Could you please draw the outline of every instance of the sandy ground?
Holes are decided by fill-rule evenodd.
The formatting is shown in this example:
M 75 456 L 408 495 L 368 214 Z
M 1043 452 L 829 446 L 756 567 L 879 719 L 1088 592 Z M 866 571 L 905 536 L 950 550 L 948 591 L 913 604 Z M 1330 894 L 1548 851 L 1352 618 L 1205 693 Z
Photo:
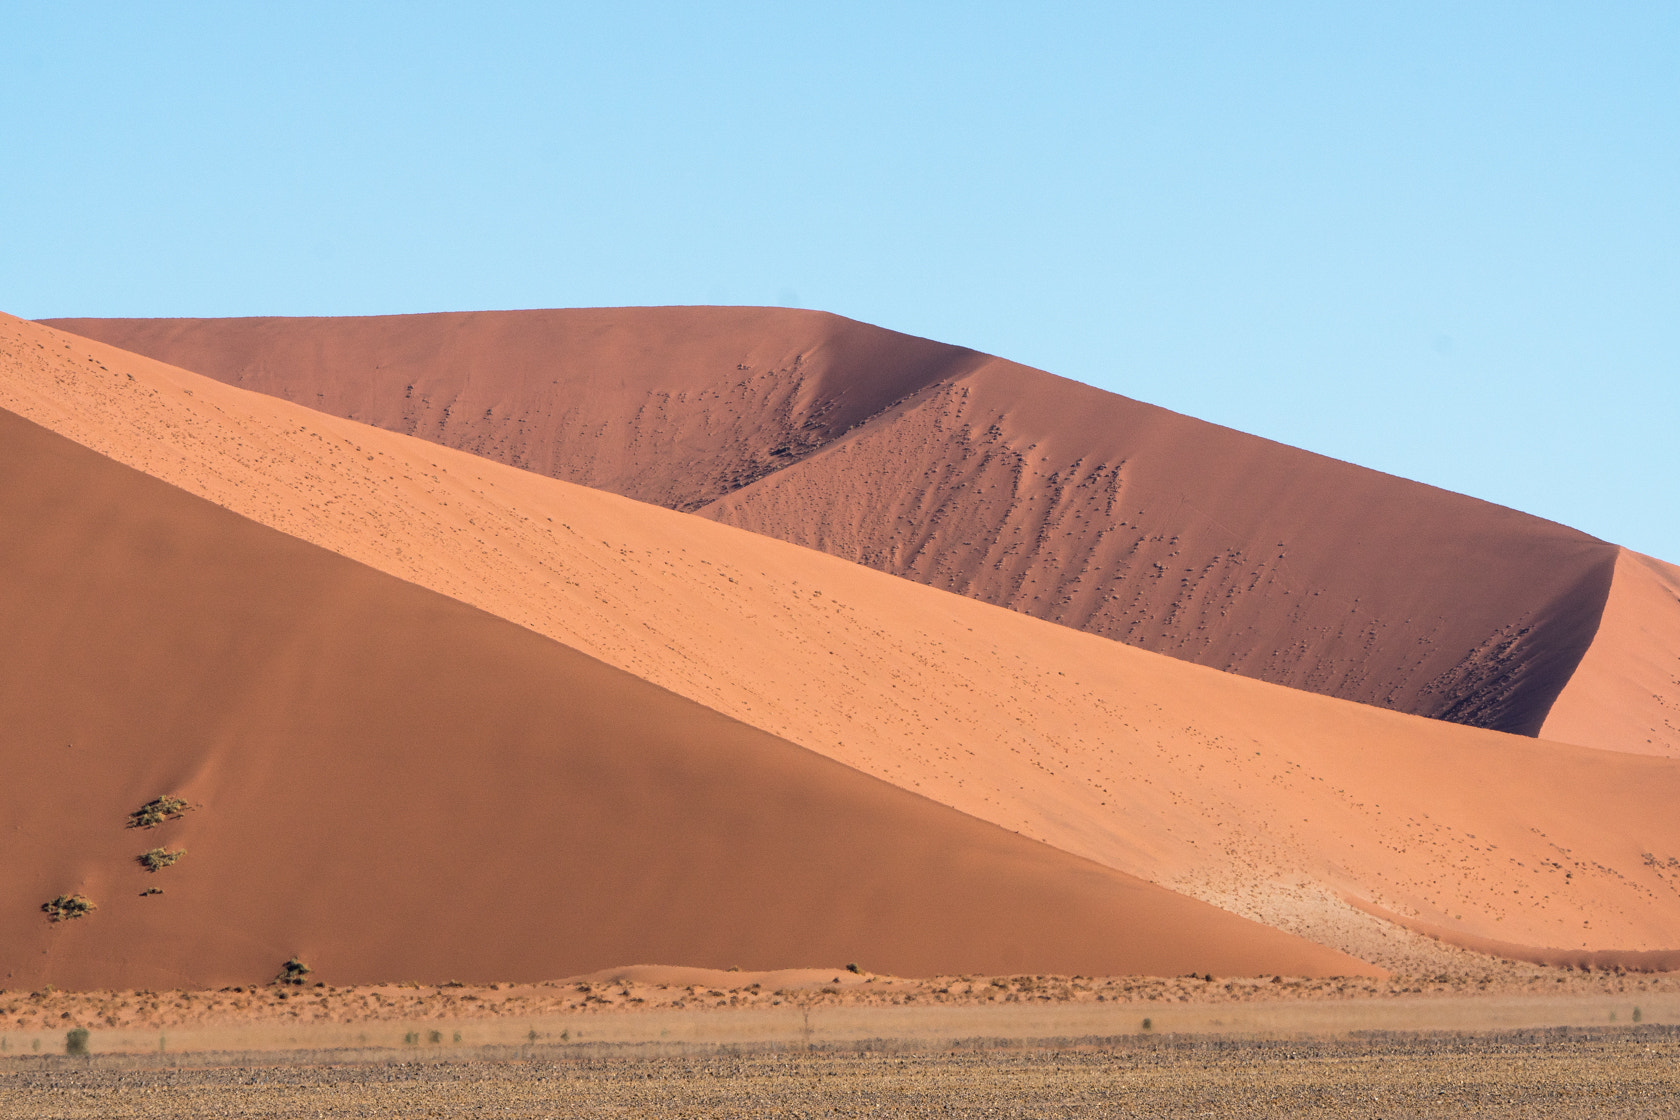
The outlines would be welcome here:
M 1680 1106 L 1680 991 L 1672 977 L 1522 976 L 1520 968 L 1501 976 L 1420 979 L 1359 986 L 1281 980 L 1263 992 L 1224 982 L 1025 977 L 953 978 L 911 983 L 872 976 L 779 988 L 568 981 L 535 988 L 294 990 L 281 1002 L 277 992 L 85 994 L 83 1008 L 153 1001 L 154 1033 L 95 1028 L 88 1058 L 53 1054 L 63 1034 L 6 1032 L 0 1058 L 0 1115 L 33 1117 L 554 1116 L 1384 1116 L 1672 1116 Z M 213 1020 L 230 1001 L 244 1004 L 245 1026 L 163 1026 L 163 1019 Z M 319 1018 L 255 1024 L 302 999 Z M 370 998 L 389 1014 L 444 1013 L 450 1017 L 383 1018 L 366 1014 Z M 468 996 L 478 997 L 469 1017 L 457 1013 Z M 1546 979 L 1561 993 L 1534 994 Z
M 1455 954 L 1384 919 L 1415 920 L 1443 937 L 1554 959 L 1596 950 L 1671 951 L 1680 914 L 1680 762 L 1572 747 L 1420 719 L 1223 674 L 890 577 L 812 552 L 262 397 L 35 325 L 6 320 L 5 404 L 71 438 L 259 521 L 500 616 L 842 763 L 1006 829 L 1391 967 L 1414 970 L 1451 966 Z
M 1364 1030 L 1474 1030 L 1680 1022 L 1680 975 L 1572 971 L 1495 961 L 1482 973 L 1356 978 L 1087 977 L 1038 975 L 905 978 L 847 971 L 785 970 L 758 973 L 634 966 L 540 984 L 327 986 L 258 985 L 209 990 L 98 992 L 0 992 L 0 1038 L 13 1056 L 60 1049 L 65 1030 L 86 1027 L 95 1053 L 240 1049 L 514 1044 L 541 1039 L 606 1043 L 856 1041 L 883 1037 L 931 1040 L 968 1037 L 1045 1038 L 1133 1033 L 1149 1029 L 1157 1032 L 1336 1033 Z

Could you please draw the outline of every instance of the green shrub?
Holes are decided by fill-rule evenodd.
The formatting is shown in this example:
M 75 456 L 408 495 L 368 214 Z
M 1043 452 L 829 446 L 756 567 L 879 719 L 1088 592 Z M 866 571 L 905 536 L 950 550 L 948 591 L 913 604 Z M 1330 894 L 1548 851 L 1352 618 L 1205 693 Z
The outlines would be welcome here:
M 184 848 L 173 850 L 160 847 L 146 851 L 135 858 L 149 872 L 155 872 L 172 865 L 187 853 Z
M 152 800 L 130 813 L 128 827 L 146 829 L 155 828 L 167 821 L 179 818 L 192 807 L 185 800 L 171 795 L 165 795 Z
M 41 909 L 52 922 L 67 921 L 83 917 L 97 908 L 93 901 L 78 893 L 67 895 L 61 895 L 42 905 Z
M 67 1031 L 65 1051 L 68 1056 L 86 1056 L 88 1052 L 89 1031 L 85 1028 L 78 1027 Z

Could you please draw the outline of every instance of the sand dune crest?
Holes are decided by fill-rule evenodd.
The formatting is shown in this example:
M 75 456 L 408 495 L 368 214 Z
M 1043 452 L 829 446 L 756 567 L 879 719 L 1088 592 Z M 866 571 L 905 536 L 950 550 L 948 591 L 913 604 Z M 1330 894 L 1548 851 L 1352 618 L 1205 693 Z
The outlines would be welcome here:
M 389 573 L 463 600 L 866 773 L 1080 856 L 1362 954 L 1393 953 L 1398 932 L 1343 901 L 1349 897 L 1461 935 L 1548 948 L 1639 951 L 1674 949 L 1680 903 L 1669 861 L 1679 858 L 1680 763 L 1533 740 L 1413 717 L 1224 674 L 894 578 L 834 558 L 311 411 L 14 320 L 4 334 L 6 407 L 222 505 Z

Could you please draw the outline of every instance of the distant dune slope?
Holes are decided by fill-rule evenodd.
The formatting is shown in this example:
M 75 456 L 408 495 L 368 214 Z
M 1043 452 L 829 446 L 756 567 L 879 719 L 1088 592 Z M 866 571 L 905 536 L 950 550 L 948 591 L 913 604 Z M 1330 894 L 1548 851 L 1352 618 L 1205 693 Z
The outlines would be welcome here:
M 1514 944 L 1545 960 L 1588 951 L 1668 951 L 1680 945 L 1680 761 L 1587 749 L 1413 717 L 1220 673 L 873 571 L 805 548 L 556 480 L 249 392 L 47 328 L 0 317 L 0 405 L 232 510 L 523 625 L 724 713 L 897 785 L 1061 849 L 1356 953 L 1390 959 L 1402 941 L 1377 911 L 1461 938 Z
M 655 311 L 587 310 L 350 318 L 199 320 L 66 320 L 52 325 L 244 387 L 555 477 L 680 510 L 695 510 L 819 448 L 910 392 L 985 361 L 984 355 L 818 313 L 755 308 L 674 308 Z
M 659 308 L 485 313 L 335 319 L 57 320 L 53 325 L 239 385 L 571 481 L 702 515 L 1086 631 L 1244 676 L 1454 722 L 1534 735 L 1591 640 L 1615 568 L 1615 547 L 1534 517 L 1258 439 L 984 355 L 814 312 L 742 308 Z
M 1548 714 L 1542 733 L 1545 737 L 1592 746 L 1680 757 L 1680 567 L 1623 549 L 1616 559 L 1615 575 L 1600 625 L 1586 654 Z
M 1327 973 L 1365 971 L 1351 959 L 977 821 L 719 715 L 519 627 L 251 522 L 0 411 L 0 784 L 7 860 L 0 878 L 0 974 L 6 987 L 210 985 L 267 981 L 294 952 L 330 981 L 544 979 L 635 961 L 760 968 L 857 962 L 907 975 L 973 971 Z M 160 793 L 180 793 L 196 806 L 183 820 L 150 831 L 125 829 L 126 813 Z M 52 926 L 39 905 L 74 890 L 97 902 L 93 915 Z M 134 857 L 160 843 L 187 850 L 177 865 L 149 875 Z

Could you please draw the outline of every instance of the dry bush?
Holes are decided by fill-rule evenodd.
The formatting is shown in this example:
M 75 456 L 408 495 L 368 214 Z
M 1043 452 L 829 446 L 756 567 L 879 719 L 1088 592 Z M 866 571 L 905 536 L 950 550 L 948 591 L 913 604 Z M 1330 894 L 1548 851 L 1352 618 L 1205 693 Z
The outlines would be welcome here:
M 146 851 L 135 858 L 148 872 L 155 872 L 172 865 L 186 854 L 185 848 L 173 850 L 160 847 Z
M 52 922 L 67 921 L 83 917 L 97 908 L 95 903 L 79 893 L 61 895 L 42 905 L 41 909 Z
M 164 795 L 147 802 L 138 809 L 130 813 L 128 827 L 147 829 L 154 828 L 170 820 L 177 819 L 192 807 L 185 800 L 171 795 Z

